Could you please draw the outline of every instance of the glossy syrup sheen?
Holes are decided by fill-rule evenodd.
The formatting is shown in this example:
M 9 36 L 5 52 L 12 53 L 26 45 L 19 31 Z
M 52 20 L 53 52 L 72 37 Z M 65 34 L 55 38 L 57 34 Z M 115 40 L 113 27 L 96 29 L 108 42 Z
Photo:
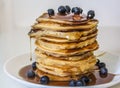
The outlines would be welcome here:
M 100 78 L 99 73 L 100 72 L 96 71 L 94 73 L 89 76 L 89 77 L 91 80 L 87 85 L 87 86 L 96 85 L 108 83 L 112 81 L 115 75 L 110 73 L 108 73 L 107 77 L 101 77 Z M 27 75 L 27 71 L 33 68 L 31 68 L 31 65 L 30 65 L 24 67 L 19 71 L 19 75 L 25 80 L 32 83 L 40 84 L 39 79 L 41 79 L 37 76 L 34 78 L 28 78 Z M 69 82 L 62 82 L 50 81 L 48 85 L 55 86 L 68 86 Z
M 65 21 L 74 22 L 79 21 L 77 22 L 86 21 L 87 20 L 87 16 L 86 18 L 85 14 L 80 15 L 76 15 L 80 17 L 79 20 L 75 20 L 72 18 L 77 16 L 73 14 L 63 14 L 65 15 L 58 14 L 58 13 L 53 16 L 50 17 L 47 13 L 45 13 L 41 16 L 40 17 L 40 18 L 53 19 L 57 20 L 61 20 Z

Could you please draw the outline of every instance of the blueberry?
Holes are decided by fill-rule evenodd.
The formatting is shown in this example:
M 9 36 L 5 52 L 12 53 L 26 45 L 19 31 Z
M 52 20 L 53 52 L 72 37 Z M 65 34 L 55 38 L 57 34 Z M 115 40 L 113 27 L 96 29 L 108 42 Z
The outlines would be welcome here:
M 87 14 L 87 18 L 89 19 L 93 19 L 95 15 L 95 12 L 93 10 L 89 10 Z
M 54 11 L 55 10 L 51 9 L 46 10 L 48 11 L 49 16 L 53 16 L 54 15 Z
M 72 80 L 69 82 L 69 86 L 73 86 L 72 87 L 76 86 L 76 80 Z
M 90 82 L 90 80 L 87 76 L 83 76 L 82 78 L 81 76 L 81 80 L 85 82 L 86 83 Z
M 43 84 L 48 84 L 49 82 L 49 77 L 47 76 L 42 76 L 40 79 L 40 83 Z
M 61 14 L 65 14 L 66 12 L 66 8 L 64 6 L 60 6 L 58 9 L 58 12 Z
M 32 69 L 35 70 L 36 70 L 37 66 L 36 68 L 36 62 L 33 62 L 32 65 Z
M 65 7 L 67 13 L 70 13 L 71 9 L 67 4 Z
M 72 13 L 77 14 L 79 15 L 80 13 L 80 9 L 77 7 L 73 7 L 72 9 Z
M 105 75 L 109 74 L 108 73 L 108 69 L 104 67 L 103 67 L 101 68 L 100 68 L 99 72 L 100 76 Z
M 101 62 L 97 65 L 99 69 L 103 67 L 106 67 L 106 64 L 102 62 Z
M 83 12 L 83 10 L 81 8 L 77 7 L 73 7 L 72 9 L 72 13 L 79 15 L 79 14 Z
M 81 80 L 77 80 L 76 82 L 76 86 L 86 86 L 86 83 L 85 82 Z
M 27 77 L 30 78 L 34 78 L 35 76 L 35 75 L 34 71 L 30 70 L 27 72 Z
M 73 7 L 72 9 L 72 13 L 74 13 L 76 8 L 79 8 L 77 7 Z

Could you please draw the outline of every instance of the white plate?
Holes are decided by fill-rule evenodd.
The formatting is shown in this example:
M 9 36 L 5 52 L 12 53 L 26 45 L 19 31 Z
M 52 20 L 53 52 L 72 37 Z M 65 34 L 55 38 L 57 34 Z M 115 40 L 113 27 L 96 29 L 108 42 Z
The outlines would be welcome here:
M 20 83 L 26 85 L 24 86 L 28 86 L 30 88 L 71 88 L 69 87 L 53 86 L 50 86 L 38 84 L 31 83 L 26 81 L 21 78 L 23 77 L 20 77 L 18 73 L 21 68 L 32 63 L 29 59 L 29 54 L 23 54 L 18 56 L 17 56 L 10 59 L 4 64 L 4 70 L 7 75 L 11 78 Z M 119 74 L 120 74 L 120 58 L 117 56 L 113 55 L 109 53 L 104 54 L 103 56 L 99 57 L 100 60 L 106 63 L 108 69 L 110 73 Z M 112 86 L 120 82 L 120 76 L 116 76 L 111 82 L 105 84 L 92 86 L 87 86 L 83 88 L 102 88 L 103 88 Z M 74 88 L 80 88 L 80 87 L 71 87 Z M 95 53 L 98 54 L 102 52 L 100 52 Z M 81 87 L 82 88 L 84 87 Z

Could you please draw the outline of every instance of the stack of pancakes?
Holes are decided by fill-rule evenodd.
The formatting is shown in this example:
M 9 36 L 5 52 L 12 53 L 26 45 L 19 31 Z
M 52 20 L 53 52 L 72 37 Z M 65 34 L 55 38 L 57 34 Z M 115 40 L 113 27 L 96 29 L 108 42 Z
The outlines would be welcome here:
M 45 75 L 49 77 L 51 81 L 68 81 L 72 79 L 78 79 L 80 76 L 91 73 L 94 69 L 96 62 L 96 58 L 93 53 L 94 50 L 98 49 L 98 44 L 96 40 L 97 34 L 97 27 L 98 21 L 94 19 L 86 19 L 88 18 L 84 15 L 80 15 L 80 20 L 74 20 L 73 17 L 74 14 L 63 15 L 55 14 L 55 15 L 51 17 L 46 13 L 45 13 L 37 19 L 37 23 L 35 23 L 32 27 L 31 32 L 30 30 L 29 35 L 31 38 L 35 38 L 36 41 L 35 42 L 36 47 L 35 51 L 36 57 L 37 67 L 36 74 L 41 77 L 41 76 Z

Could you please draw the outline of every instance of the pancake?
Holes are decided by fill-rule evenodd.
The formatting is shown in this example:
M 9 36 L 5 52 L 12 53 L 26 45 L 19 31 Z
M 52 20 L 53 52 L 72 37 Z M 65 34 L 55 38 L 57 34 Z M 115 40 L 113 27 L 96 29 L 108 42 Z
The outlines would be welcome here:
M 47 41 L 40 39 L 36 41 L 36 44 L 40 45 L 47 48 L 48 49 L 57 50 L 64 49 L 68 49 L 81 48 L 85 46 L 89 45 L 95 42 L 96 38 L 97 37 L 93 38 L 80 42 L 66 43 L 60 43 Z
M 93 52 L 88 52 L 78 55 L 69 56 L 65 57 L 61 56 L 63 57 L 57 57 L 49 55 L 45 54 L 47 53 L 43 53 L 40 51 L 36 50 L 35 53 L 38 58 L 48 58 L 61 60 L 65 60 L 66 62 L 66 60 L 70 61 L 68 60 L 73 61 L 77 61 L 83 59 L 92 55 L 93 55 Z
M 61 31 L 59 30 L 63 31 L 70 30 L 76 30 L 74 29 L 81 30 L 89 30 L 91 28 L 95 27 L 98 23 L 99 22 L 95 19 L 90 20 L 88 19 L 87 19 L 86 15 L 82 14 L 81 17 L 81 19 L 79 20 L 74 20 L 73 17 L 77 17 L 72 14 L 62 15 L 64 16 L 57 14 L 55 14 L 55 15 L 51 17 L 46 13 L 45 13 L 42 15 L 38 18 L 37 17 L 37 22 L 39 23 L 35 23 L 32 27 L 33 29 L 48 28 L 52 30 L 54 30 Z
M 79 61 L 77 60 L 73 60 L 75 61 L 71 60 L 58 59 L 48 58 L 50 57 L 46 58 L 42 57 L 37 57 L 36 61 L 39 63 L 40 63 L 47 65 L 54 66 L 57 67 L 55 66 L 60 67 L 72 67 L 70 66 L 76 67 L 76 65 L 79 65 L 83 62 L 87 60 L 89 59 L 87 58 L 91 58 L 92 59 L 88 62 L 92 61 L 93 57 L 94 59 L 93 55 L 89 55 L 91 56 L 84 57 L 84 59 L 80 59 Z M 76 55 L 76 57 L 77 57 L 77 56 Z M 71 58 L 72 58 L 72 57 L 71 56 Z
M 73 79 L 75 80 L 79 79 L 82 75 L 68 76 L 63 77 L 50 74 L 46 72 L 42 71 L 38 69 L 36 69 L 35 72 L 39 77 L 46 76 L 48 76 L 51 82 L 52 81 L 64 81 L 62 82 L 67 81 L 69 81 Z M 92 74 L 92 72 L 93 70 L 83 75 L 90 76 L 88 75 Z
M 68 56 L 78 54 L 87 52 L 96 50 L 97 48 L 98 50 L 98 45 L 96 40 L 94 43 L 84 47 L 83 48 L 71 49 L 57 50 L 55 50 L 49 49 L 40 45 L 36 44 L 37 47 L 36 50 L 42 50 L 40 51 L 45 52 L 49 55 L 58 56 Z
M 78 61 L 70 61 L 58 60 L 52 59 L 46 58 L 48 59 L 40 58 L 42 59 L 37 59 L 37 67 L 38 69 L 48 73 L 51 74 L 58 76 L 69 76 L 74 74 L 75 75 L 79 75 L 85 73 L 87 73 L 90 69 L 94 69 L 94 67 L 96 63 L 96 58 L 93 56 L 89 56 L 91 57 L 88 57 L 85 59 Z
M 86 36 L 92 34 L 97 34 L 97 30 L 96 27 L 94 28 L 89 29 L 91 30 L 85 31 L 80 31 L 66 32 L 61 32 L 53 31 L 45 29 L 39 29 L 38 31 L 34 29 L 31 29 L 30 33 L 29 31 L 29 36 L 32 37 L 38 38 L 41 37 L 48 36 L 60 38 L 64 38 L 70 40 L 79 40 L 81 37 Z
M 32 27 L 32 29 L 39 29 L 44 28 L 42 29 L 47 28 L 48 30 L 59 31 L 65 31 L 66 30 L 67 31 L 78 30 L 76 31 L 81 30 L 89 30 L 94 27 L 97 27 L 95 26 L 99 23 L 98 22 L 97 20 L 90 20 L 90 21 L 83 25 L 79 25 L 71 26 L 73 25 L 67 26 L 62 26 L 59 24 L 54 23 L 50 22 L 52 23 L 47 22 L 43 22 L 34 24 Z
M 48 36 L 42 36 L 39 38 L 37 39 L 42 39 L 48 41 L 61 43 L 65 42 L 63 43 L 67 42 L 66 43 L 74 42 L 78 42 L 86 40 L 90 38 L 96 37 L 97 35 L 97 33 L 95 33 L 85 36 L 81 36 L 80 39 L 76 40 L 71 40 L 63 38 L 54 37 Z
M 42 15 L 35 20 L 39 23 L 43 22 L 56 23 L 63 25 L 79 25 L 87 23 L 89 20 L 87 19 L 86 18 L 85 14 L 82 14 L 82 19 L 81 20 L 76 22 L 77 21 L 73 20 L 73 14 L 68 14 L 63 16 L 56 14 L 54 15 L 56 16 L 50 17 L 49 16 L 47 13 L 43 13 L 43 15 Z

